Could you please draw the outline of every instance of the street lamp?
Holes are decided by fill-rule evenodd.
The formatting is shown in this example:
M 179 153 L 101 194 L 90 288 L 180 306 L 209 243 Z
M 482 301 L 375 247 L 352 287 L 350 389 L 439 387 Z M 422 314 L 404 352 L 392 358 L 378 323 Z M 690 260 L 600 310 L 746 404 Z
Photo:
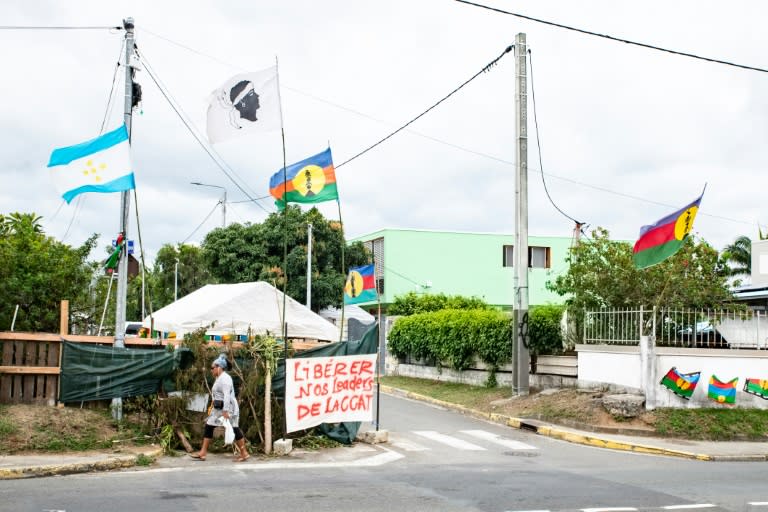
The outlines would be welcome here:
M 201 183 L 199 182 L 191 182 L 191 184 L 199 186 L 205 186 L 214 188 L 218 188 L 223 190 L 223 196 L 220 202 L 222 206 L 222 228 L 226 228 L 226 208 L 227 192 L 225 188 L 221 186 Z

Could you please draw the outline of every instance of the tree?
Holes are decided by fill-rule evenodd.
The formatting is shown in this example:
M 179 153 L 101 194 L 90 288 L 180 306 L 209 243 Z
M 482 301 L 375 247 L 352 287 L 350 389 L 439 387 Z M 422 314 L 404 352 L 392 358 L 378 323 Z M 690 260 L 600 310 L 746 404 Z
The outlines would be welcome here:
M 97 235 L 92 235 L 79 248 L 73 248 L 45 235 L 39 222 L 41 218 L 33 214 L 14 213 L 8 216 L 0 216 L 0 281 L 3 285 L 0 289 L 0 328 L 10 328 L 17 304 L 18 310 L 14 330 L 58 332 L 60 303 L 62 299 L 69 299 L 73 327 L 89 323 L 92 319 L 93 310 L 89 294 L 89 286 L 96 267 L 86 260 L 96 244 Z
M 641 270 L 635 269 L 632 258 L 632 247 L 628 243 L 609 240 L 609 232 L 602 227 L 593 231 L 591 240 L 583 241 L 572 248 L 567 260 L 570 265 L 568 271 L 547 284 L 548 288 L 563 296 L 567 295 L 566 304 L 575 315 L 581 315 L 584 309 L 644 307 L 658 306 L 676 308 L 699 308 L 704 309 L 720 307 L 733 299 L 727 284 L 727 272 L 718 256 L 717 251 L 704 241 L 696 242 L 689 236 L 678 253 L 657 265 Z
M 316 311 L 327 306 L 341 306 L 343 287 L 348 268 L 369 263 L 369 257 L 363 245 L 359 242 L 346 246 L 340 222 L 325 219 L 315 207 L 305 212 L 298 206 L 289 205 L 284 212 L 273 213 L 261 224 L 234 224 L 211 231 L 203 241 L 202 252 L 205 263 L 213 276 L 218 282 L 233 283 L 263 280 L 281 289 L 287 282 L 287 295 L 305 304 L 307 291 L 306 281 L 308 224 L 312 223 L 312 309 Z M 287 276 L 283 268 L 284 251 L 287 262 Z M 342 250 L 344 258 L 344 264 L 342 269 Z
M 720 256 L 726 265 L 725 269 L 730 277 L 735 277 L 744 275 L 751 276 L 751 239 L 743 235 L 736 238 L 733 243 L 726 246 Z
M 216 283 L 216 280 L 206 265 L 202 249 L 192 245 L 182 244 L 175 246 L 166 244 L 158 251 L 148 284 L 152 303 L 152 309 L 156 310 L 174 301 L 175 291 L 178 299 L 208 284 Z

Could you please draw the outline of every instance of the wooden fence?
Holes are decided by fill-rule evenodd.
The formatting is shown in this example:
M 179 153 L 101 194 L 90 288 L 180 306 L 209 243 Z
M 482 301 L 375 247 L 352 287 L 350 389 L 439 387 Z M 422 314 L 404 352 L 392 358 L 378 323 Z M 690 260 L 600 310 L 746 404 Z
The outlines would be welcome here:
M 60 333 L 0 332 L 0 355 L 0 404 L 31 404 L 54 405 L 58 402 L 61 369 L 62 341 L 110 345 L 114 344 L 114 336 L 68 335 L 68 301 L 61 301 Z M 178 345 L 182 341 L 173 339 L 150 339 L 130 337 L 123 340 L 127 348 L 149 348 L 154 346 L 171 344 Z M 290 344 L 294 350 L 301 351 L 317 346 L 318 342 L 302 342 L 294 341 Z M 235 348 L 241 344 L 236 342 L 231 345 Z

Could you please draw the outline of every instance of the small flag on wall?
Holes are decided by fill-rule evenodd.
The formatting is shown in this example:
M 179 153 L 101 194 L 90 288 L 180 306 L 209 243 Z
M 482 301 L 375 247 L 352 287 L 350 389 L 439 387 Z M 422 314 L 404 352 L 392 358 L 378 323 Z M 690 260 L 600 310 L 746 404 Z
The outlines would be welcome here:
M 703 196 L 703 192 L 696 200 L 679 210 L 657 221 L 653 224 L 642 226 L 640 230 L 640 236 L 633 248 L 633 260 L 636 268 L 641 269 L 655 265 L 674 255 L 681 248 L 685 238 L 693 228 L 693 223 Z
M 283 210 L 286 203 L 317 203 L 337 199 L 338 197 L 335 173 L 330 147 L 322 152 L 286 167 L 284 172 L 282 168 L 270 178 L 270 194 L 275 198 L 278 209 Z
M 768 379 L 747 378 L 744 386 L 743 391 L 758 396 L 763 399 L 768 399 Z
M 700 376 L 700 372 L 694 372 L 686 374 L 679 373 L 675 367 L 672 367 L 663 378 L 660 383 L 676 394 L 689 401 L 698 383 Z
M 135 184 L 129 152 L 130 146 L 126 126 L 122 125 L 115 130 L 91 140 L 72 146 L 55 149 L 52 153 L 48 165 L 55 186 L 68 204 L 79 194 L 89 192 L 105 193 L 118 192 L 134 189 Z
M 365 302 L 375 301 L 377 297 L 374 275 L 374 265 L 370 264 L 362 267 L 350 268 L 344 291 L 344 304 L 347 305 Z
M 723 404 L 734 404 L 736 399 L 736 390 L 738 382 L 738 377 L 726 382 L 720 381 L 714 374 L 709 379 L 708 397 L 714 401 Z

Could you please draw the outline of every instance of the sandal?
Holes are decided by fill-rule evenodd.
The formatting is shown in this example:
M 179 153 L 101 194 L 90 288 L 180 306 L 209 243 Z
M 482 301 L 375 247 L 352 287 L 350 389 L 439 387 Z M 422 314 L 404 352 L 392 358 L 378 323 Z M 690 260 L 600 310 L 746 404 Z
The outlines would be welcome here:
M 233 459 L 235 463 L 236 462 L 244 462 L 250 458 L 250 455 L 243 455 L 245 456 L 240 456 Z
M 206 460 L 206 456 L 202 456 L 198 453 L 190 453 L 189 456 L 195 460 L 204 461 Z

